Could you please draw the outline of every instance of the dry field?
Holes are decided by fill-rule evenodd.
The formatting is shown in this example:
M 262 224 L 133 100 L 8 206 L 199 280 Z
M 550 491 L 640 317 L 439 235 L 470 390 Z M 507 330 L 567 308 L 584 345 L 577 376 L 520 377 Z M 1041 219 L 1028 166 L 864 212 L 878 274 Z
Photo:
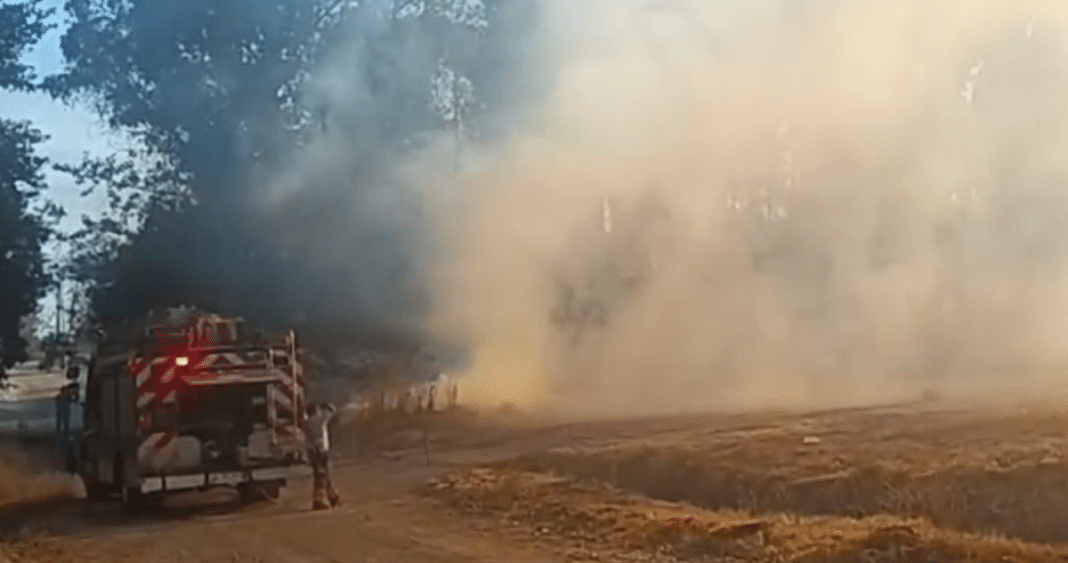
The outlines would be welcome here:
M 20 543 L 0 544 L 13 561 L 237 561 L 288 562 L 351 561 L 408 562 L 702 561 L 833 562 L 1068 561 L 1068 412 L 1035 406 L 999 408 L 910 406 L 803 413 L 751 413 L 678 416 L 562 424 L 509 413 L 477 416 L 431 417 L 341 428 L 337 433 L 337 484 L 348 501 L 342 510 L 317 514 L 307 510 L 307 483 L 295 483 L 278 505 L 153 514 L 133 520 L 117 515 L 115 506 L 67 508 L 53 529 L 42 523 Z M 190 544 L 188 537 L 209 538 Z
M 22 519 L 32 514 L 56 510 L 73 502 L 78 494 L 77 484 L 69 477 L 55 473 L 33 456 L 27 455 L 20 450 L 9 447 L 0 447 L 0 537 L 18 527 Z
M 752 512 L 786 512 L 804 515 L 858 517 L 886 514 L 923 519 L 942 529 L 1003 535 L 1038 542 L 1068 542 L 1068 414 L 1030 407 L 999 411 L 953 410 L 918 412 L 912 409 L 824 413 L 705 428 L 682 428 L 585 447 L 565 447 L 523 457 L 512 466 L 530 470 L 549 471 L 604 482 L 657 499 L 683 501 L 714 509 L 728 508 Z
M 501 528 L 523 529 L 531 536 L 563 546 L 570 561 L 628 560 L 633 561 L 731 561 L 816 563 L 821 562 L 931 562 L 972 561 L 1006 562 L 1025 561 L 1065 561 L 1068 551 L 1006 538 L 958 533 L 937 528 L 927 520 L 879 516 L 856 519 L 840 517 L 800 517 L 796 515 L 701 509 L 684 503 L 659 502 L 600 484 L 579 482 L 570 478 L 503 468 L 460 471 L 428 485 L 423 492 L 454 511 L 496 521 Z

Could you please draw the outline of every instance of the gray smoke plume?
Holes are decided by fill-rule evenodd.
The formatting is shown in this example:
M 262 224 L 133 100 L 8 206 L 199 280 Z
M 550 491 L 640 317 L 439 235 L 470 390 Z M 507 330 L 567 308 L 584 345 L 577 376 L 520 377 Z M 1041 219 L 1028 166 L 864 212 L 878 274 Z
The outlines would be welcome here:
M 1036 389 L 1046 368 L 1064 360 L 1065 250 L 1065 117 L 1057 102 L 1067 94 L 1065 41 L 1068 7 L 1046 1 L 748 2 L 586 0 L 581 2 L 541 2 L 542 17 L 525 65 L 552 69 L 551 89 L 539 105 L 516 108 L 537 118 L 509 136 L 466 147 L 468 165 L 457 182 L 442 181 L 427 197 L 443 215 L 429 225 L 451 254 L 434 266 L 435 330 L 462 335 L 478 345 L 466 388 L 469 397 L 606 412 L 839 403 L 916 396 L 923 388 L 1007 384 Z
M 465 372 L 465 397 L 604 413 L 847 403 L 915 396 L 923 389 L 1006 384 L 1035 390 L 1047 384 L 1047 368 L 1064 361 L 1065 264 L 1065 116 L 1058 103 L 1068 94 L 1065 37 L 1068 7 L 1053 1 L 899 1 L 515 0 L 508 2 L 362 2 L 305 84 L 307 106 L 324 125 L 292 158 L 262 171 L 255 182 L 268 188 L 258 205 L 263 234 L 312 274 L 287 284 L 319 325 L 415 334 L 470 346 L 474 364 Z M 439 15 L 435 25 L 413 23 L 426 12 Z
M 469 344 L 457 334 L 431 331 L 427 320 L 441 299 L 431 279 L 448 254 L 435 224 L 434 191 L 456 190 L 449 186 L 467 144 L 493 142 L 510 133 L 521 112 L 511 111 L 532 95 L 531 89 L 516 88 L 518 76 L 530 77 L 519 65 L 523 42 L 532 27 L 530 2 L 441 1 L 431 2 L 360 2 L 349 7 L 316 65 L 302 81 L 301 99 L 310 119 L 321 125 L 292 156 L 259 170 L 251 183 L 263 187 L 255 204 L 257 236 L 277 247 L 301 275 L 279 285 L 286 289 L 282 299 L 299 303 L 308 340 L 331 341 L 343 348 L 381 347 L 405 350 L 430 340 L 456 350 Z

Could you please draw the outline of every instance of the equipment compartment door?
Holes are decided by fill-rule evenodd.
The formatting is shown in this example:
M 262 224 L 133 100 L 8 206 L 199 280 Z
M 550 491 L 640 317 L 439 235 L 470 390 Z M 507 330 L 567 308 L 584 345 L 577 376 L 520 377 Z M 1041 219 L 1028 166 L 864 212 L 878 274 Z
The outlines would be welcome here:
M 204 444 L 207 469 L 220 471 L 229 470 L 243 466 L 251 454 L 252 438 L 262 429 L 267 429 L 266 385 L 262 383 L 200 385 L 192 386 L 180 396 L 179 433 L 183 435 L 194 436 Z

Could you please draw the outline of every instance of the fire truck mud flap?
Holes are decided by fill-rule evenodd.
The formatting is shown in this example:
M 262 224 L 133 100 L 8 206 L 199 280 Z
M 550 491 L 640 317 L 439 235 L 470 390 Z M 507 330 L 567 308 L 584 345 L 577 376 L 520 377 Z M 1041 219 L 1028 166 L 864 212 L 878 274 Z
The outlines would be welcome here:
M 141 479 L 141 492 L 146 494 L 224 486 L 235 486 L 242 483 L 257 482 L 285 481 L 292 479 L 309 476 L 311 472 L 308 466 L 301 465 L 289 467 L 265 468 L 248 471 L 232 472 L 214 472 L 208 473 L 146 477 Z

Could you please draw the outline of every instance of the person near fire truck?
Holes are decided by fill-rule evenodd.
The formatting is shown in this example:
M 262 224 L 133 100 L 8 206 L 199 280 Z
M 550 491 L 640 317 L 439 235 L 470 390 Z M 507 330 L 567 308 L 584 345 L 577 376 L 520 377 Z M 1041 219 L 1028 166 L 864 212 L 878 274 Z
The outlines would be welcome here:
M 65 363 L 66 369 L 65 374 L 68 381 L 78 381 L 80 374 L 80 369 L 74 351 L 67 351 Z
M 55 398 L 56 429 L 59 449 L 64 450 L 68 445 L 70 434 L 70 428 L 71 412 L 72 406 L 78 402 L 80 393 L 79 385 L 77 381 L 72 381 L 62 386 L 59 390 Z
M 305 420 L 305 432 L 308 442 L 308 457 L 313 473 L 313 510 L 323 510 L 340 505 L 340 496 L 333 485 L 330 473 L 329 446 L 329 426 L 338 412 L 336 407 L 328 403 L 314 403 L 308 405 Z

